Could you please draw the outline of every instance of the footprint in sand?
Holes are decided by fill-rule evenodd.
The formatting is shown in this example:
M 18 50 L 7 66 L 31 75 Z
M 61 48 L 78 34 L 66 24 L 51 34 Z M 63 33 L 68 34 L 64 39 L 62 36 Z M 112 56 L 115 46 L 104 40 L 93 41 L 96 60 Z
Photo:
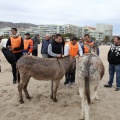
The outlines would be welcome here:
M 16 116 L 16 113 L 15 112 L 11 112 L 7 114 L 7 117 L 12 117 Z

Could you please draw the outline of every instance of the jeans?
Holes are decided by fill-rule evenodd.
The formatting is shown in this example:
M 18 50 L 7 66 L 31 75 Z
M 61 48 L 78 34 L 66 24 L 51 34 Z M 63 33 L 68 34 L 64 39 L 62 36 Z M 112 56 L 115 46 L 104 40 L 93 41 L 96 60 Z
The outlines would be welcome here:
M 37 49 L 33 49 L 32 54 L 34 56 L 38 56 L 38 50 Z
M 65 84 L 74 83 L 75 81 L 75 73 L 76 69 L 75 67 L 71 73 L 66 73 L 65 75 L 66 79 L 64 83 Z
M 43 59 L 44 58 L 48 58 L 48 54 L 42 54 Z
M 17 80 L 16 71 L 16 64 L 15 62 L 15 64 L 11 64 L 13 77 L 13 81 L 16 81 Z M 19 53 L 15 53 L 16 58 L 16 62 L 18 61 L 18 59 L 21 59 L 19 58 L 23 56 L 23 53 L 21 52 Z
M 109 64 L 109 82 L 108 83 L 111 87 L 114 79 L 114 75 L 116 71 L 116 87 L 119 88 L 120 88 L 120 64 L 117 65 Z

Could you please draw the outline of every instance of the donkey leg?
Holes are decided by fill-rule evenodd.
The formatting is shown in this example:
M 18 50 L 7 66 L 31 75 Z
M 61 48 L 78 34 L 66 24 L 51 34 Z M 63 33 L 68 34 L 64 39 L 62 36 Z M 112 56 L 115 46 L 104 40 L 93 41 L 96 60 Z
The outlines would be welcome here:
M 53 101 L 56 102 L 58 101 L 56 97 L 56 95 L 59 83 L 60 83 L 59 79 L 58 81 L 52 81 L 54 82 L 53 85 Z
M 18 88 L 19 96 L 19 100 L 21 104 L 24 103 L 22 93 L 22 84 L 19 83 Z
M 51 93 L 50 98 L 53 99 L 53 81 L 51 79 Z
M 23 89 L 25 93 L 27 99 L 31 99 L 31 98 L 28 92 L 27 88 L 29 81 L 30 78 L 29 78 L 26 83 Z

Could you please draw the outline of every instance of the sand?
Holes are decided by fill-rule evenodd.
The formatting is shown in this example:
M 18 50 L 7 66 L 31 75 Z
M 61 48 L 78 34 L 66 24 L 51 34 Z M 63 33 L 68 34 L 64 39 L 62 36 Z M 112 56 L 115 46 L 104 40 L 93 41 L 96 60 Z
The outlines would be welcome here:
M 79 120 L 80 116 L 81 109 L 80 102 L 80 98 L 78 94 L 78 87 L 74 86 L 70 88 L 69 87 L 65 87 L 63 83 L 65 78 L 62 79 L 60 83 L 57 95 L 58 101 L 59 102 L 55 103 L 50 99 L 50 81 L 44 82 L 46 81 L 40 81 L 34 80 L 32 77 L 29 83 L 28 88 L 29 93 L 32 98 L 31 100 L 26 99 L 24 94 L 23 92 L 23 97 L 25 102 L 24 104 L 20 104 L 18 95 L 17 84 L 13 84 L 12 81 L 13 77 L 12 79 L 11 67 L 9 63 L 6 60 L 1 52 L 0 53 L 1 63 L 2 67 L 2 71 L 0 74 L 0 120 Z M 115 91 L 115 87 L 116 85 L 115 80 L 112 88 L 104 88 L 103 85 L 107 82 L 109 78 L 108 69 L 107 54 L 110 47 L 111 46 L 100 46 L 100 57 L 102 60 L 104 64 L 105 68 L 105 74 L 101 82 L 100 87 L 98 93 L 100 100 L 98 101 L 95 100 L 91 106 L 90 113 L 90 120 L 120 120 L 120 91 Z M 40 50 L 39 52 L 39 57 L 40 55 Z

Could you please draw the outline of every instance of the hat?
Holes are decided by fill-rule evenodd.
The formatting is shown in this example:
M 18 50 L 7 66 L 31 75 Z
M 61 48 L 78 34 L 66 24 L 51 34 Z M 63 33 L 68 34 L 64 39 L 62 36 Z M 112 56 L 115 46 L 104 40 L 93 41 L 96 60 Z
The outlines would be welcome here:
M 31 34 L 27 32 L 23 35 L 29 35 Z

